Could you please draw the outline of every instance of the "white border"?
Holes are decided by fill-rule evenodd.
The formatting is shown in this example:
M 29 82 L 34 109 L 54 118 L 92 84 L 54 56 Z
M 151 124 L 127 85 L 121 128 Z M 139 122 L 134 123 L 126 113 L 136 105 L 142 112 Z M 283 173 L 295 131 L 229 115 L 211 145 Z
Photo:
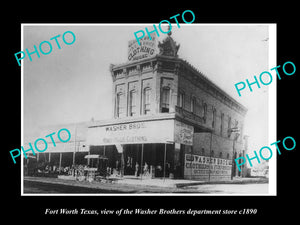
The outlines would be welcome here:
M 42 194 L 24 193 L 23 180 L 23 153 L 21 150 L 21 196 L 210 196 L 277 196 L 277 181 L 276 176 L 277 172 L 276 161 L 276 153 L 274 156 L 269 162 L 269 171 L 270 171 L 268 184 L 269 188 L 269 194 L 222 194 L 182 193 L 164 193 L 122 194 L 118 193 L 110 194 L 103 193 L 79 194 L 62 194 L 58 193 L 52 194 Z M 196 24 L 181 24 L 181 26 L 228 26 L 244 26 L 242 25 L 253 26 L 262 25 L 269 26 L 269 68 L 272 68 L 276 66 L 277 49 L 276 48 L 277 38 L 276 34 L 277 30 L 277 23 L 228 23 L 224 24 L 212 23 L 199 24 L 195 23 Z M 269 135 L 269 142 L 272 143 L 277 140 L 276 135 L 277 128 L 276 119 L 276 90 L 277 92 L 276 83 L 276 79 L 274 81 L 269 87 L 269 127 L 268 131 Z M 44 23 L 40 24 L 22 23 L 21 26 L 21 52 L 24 48 L 23 41 L 24 34 L 23 36 L 24 29 L 23 31 L 24 26 L 132 26 L 137 25 L 135 26 L 154 25 L 149 23 L 147 24 L 143 23 L 143 24 L 136 23 L 126 24 L 117 24 L 119 23 L 109 24 L 105 23 L 103 24 L 83 23 L 79 24 L 75 23 L 64 24 L 60 23 Z M 23 104 L 24 78 L 23 74 L 24 70 L 23 68 L 24 62 L 22 62 L 21 65 L 21 145 L 23 146 L 24 141 L 23 134 L 24 129 L 23 124 L 24 119 L 23 114 Z
M 24 118 L 24 97 L 23 92 L 24 94 L 24 78 L 23 74 L 24 72 L 24 68 L 23 63 L 25 62 L 21 62 L 21 146 L 23 146 L 24 140 L 23 133 L 24 135 L 24 128 L 23 124 Z M 21 191 L 21 196 L 26 195 L 25 193 L 24 195 L 24 191 L 23 182 L 24 184 L 23 173 L 24 175 L 23 170 L 24 166 L 23 165 L 23 152 L 20 148 L 21 154 Z M 22 23 L 21 25 L 21 51 L 23 51 L 24 47 L 23 42 L 24 44 L 24 36 L 23 29 L 24 27 Z
M 269 86 L 268 85 L 269 91 L 269 102 L 268 100 L 269 106 L 268 108 L 269 112 L 268 122 L 269 127 L 268 131 L 269 135 L 269 144 L 273 143 L 278 140 L 277 139 L 277 134 L 276 136 L 277 130 L 277 95 L 277 79 L 273 79 L 273 83 Z M 277 59 L 276 61 L 277 53 L 276 45 L 277 41 L 277 24 L 273 24 L 269 26 L 269 69 L 273 68 L 278 65 L 277 64 Z M 273 156 L 269 162 L 269 172 L 271 172 L 269 175 L 269 195 L 277 196 L 277 156 L 276 151 L 277 150 L 273 151 Z M 275 74 L 274 77 L 276 78 Z

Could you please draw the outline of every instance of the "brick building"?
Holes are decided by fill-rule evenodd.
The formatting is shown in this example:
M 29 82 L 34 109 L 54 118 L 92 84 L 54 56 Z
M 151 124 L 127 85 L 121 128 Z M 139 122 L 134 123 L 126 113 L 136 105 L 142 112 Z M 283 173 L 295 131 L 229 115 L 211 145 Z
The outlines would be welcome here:
M 114 106 L 112 110 L 112 119 L 103 121 L 94 121 L 88 130 L 87 139 L 91 154 L 105 154 L 109 159 L 109 165 L 113 168 L 120 168 L 123 175 L 134 175 L 137 169 L 142 174 L 146 164 L 151 170 L 154 177 L 169 177 L 206 180 L 230 179 L 231 175 L 241 177 L 241 173 L 237 170 L 236 165 L 232 166 L 233 159 L 244 155 L 246 148 L 243 137 L 244 121 L 247 109 L 231 97 L 186 61 L 177 56 L 179 46 L 173 39 L 170 34 L 159 44 L 154 36 L 152 40 L 145 38 L 141 41 L 141 46 L 132 40 L 129 45 L 128 60 L 125 64 L 111 65 L 110 70 L 113 81 L 113 91 L 112 100 Z

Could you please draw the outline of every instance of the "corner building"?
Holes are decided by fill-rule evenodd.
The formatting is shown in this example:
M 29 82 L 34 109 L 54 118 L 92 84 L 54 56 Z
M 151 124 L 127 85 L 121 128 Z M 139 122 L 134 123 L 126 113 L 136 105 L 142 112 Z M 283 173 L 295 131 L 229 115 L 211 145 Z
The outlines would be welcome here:
M 144 174 L 145 163 L 149 169 L 152 177 L 161 177 L 202 180 L 216 180 L 229 179 L 233 176 L 242 176 L 246 168 L 239 172 L 236 165 L 232 166 L 233 159 L 245 155 L 246 148 L 243 131 L 244 120 L 247 109 L 231 97 L 185 60 L 179 58 L 177 54 L 179 46 L 173 39 L 170 32 L 165 39 L 157 44 L 155 36 L 152 40 L 141 40 L 141 47 L 131 40 L 129 52 L 134 51 L 136 60 L 131 56 L 127 63 L 116 65 L 111 64 L 110 70 L 113 81 L 113 100 L 112 120 L 96 121 L 88 128 L 88 142 L 91 154 L 106 154 L 109 158 L 109 164 L 112 168 L 120 169 L 122 176 Z M 155 49 L 155 51 L 138 51 L 144 46 Z

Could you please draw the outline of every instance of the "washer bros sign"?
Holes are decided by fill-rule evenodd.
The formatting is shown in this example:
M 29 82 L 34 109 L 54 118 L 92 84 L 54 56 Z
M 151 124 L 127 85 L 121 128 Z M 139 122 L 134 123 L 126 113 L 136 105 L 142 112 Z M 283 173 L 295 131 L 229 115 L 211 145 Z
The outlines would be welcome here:
M 204 179 L 209 177 L 213 179 L 216 178 L 220 179 L 221 178 L 229 179 L 231 177 L 232 161 L 230 160 L 218 158 L 209 157 L 197 155 L 185 154 L 185 165 L 184 174 L 185 178 L 202 179 Z
M 156 55 L 157 53 L 157 38 L 154 34 L 153 37 L 151 34 L 151 39 L 153 40 L 150 40 L 148 36 L 145 37 L 139 40 L 141 45 L 138 44 L 136 39 L 132 40 L 131 39 L 128 43 L 128 60 L 131 61 L 137 60 L 150 57 Z
M 131 144 L 154 143 L 174 143 L 174 142 L 183 144 L 192 145 L 193 141 L 193 127 L 174 120 L 159 120 L 155 121 L 148 121 L 128 123 L 116 124 L 104 126 L 95 127 L 88 129 L 88 145 L 114 145 Z

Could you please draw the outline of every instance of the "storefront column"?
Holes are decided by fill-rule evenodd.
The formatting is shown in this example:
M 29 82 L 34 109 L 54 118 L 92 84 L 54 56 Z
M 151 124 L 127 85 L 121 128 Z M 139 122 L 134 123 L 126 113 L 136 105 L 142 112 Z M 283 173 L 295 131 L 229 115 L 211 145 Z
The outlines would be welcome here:
M 141 179 L 142 181 L 143 167 L 143 156 L 144 148 L 144 144 L 142 144 L 141 155 L 141 174 L 140 172 Z
M 165 181 L 166 164 L 166 155 L 167 145 L 165 142 L 164 155 L 164 166 L 163 175 Z
M 73 153 L 73 165 L 75 165 L 75 150 Z
M 190 170 L 191 168 L 190 173 L 190 180 L 194 179 L 192 178 L 193 176 L 193 169 L 191 165 Z M 190 153 L 193 159 L 193 146 L 190 146 Z
M 181 163 L 180 152 L 180 143 L 175 143 L 174 146 L 174 178 L 182 178 L 181 176 L 181 172 L 180 172 L 182 167 Z
M 59 173 L 60 171 L 62 159 L 62 153 L 60 153 L 59 164 Z
M 124 149 L 121 154 L 121 177 L 125 176 L 124 175 L 124 167 L 125 169 L 124 162 Z

